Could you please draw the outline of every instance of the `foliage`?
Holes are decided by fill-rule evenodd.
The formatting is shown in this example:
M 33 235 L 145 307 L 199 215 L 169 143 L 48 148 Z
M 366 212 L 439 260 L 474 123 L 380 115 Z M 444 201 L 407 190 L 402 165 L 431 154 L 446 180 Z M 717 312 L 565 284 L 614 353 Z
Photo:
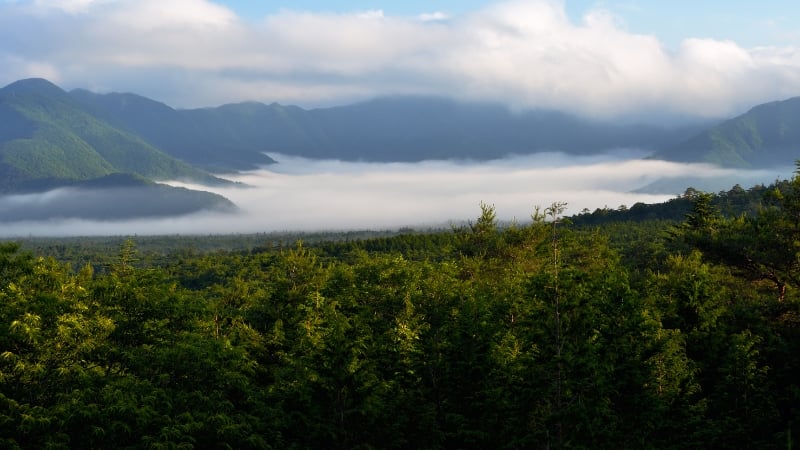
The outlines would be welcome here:
M 477 221 L 455 230 L 286 245 L 267 236 L 243 239 L 236 251 L 196 248 L 205 238 L 182 238 L 186 247 L 166 251 L 162 241 L 141 238 L 90 245 L 74 238 L 58 246 L 32 245 L 36 252 L 55 250 L 62 261 L 21 251 L 15 243 L 0 245 L 0 446 L 14 448 L 782 448 L 793 445 L 800 421 L 800 312 L 794 287 L 781 296 L 720 249 L 738 246 L 743 218 L 717 214 L 706 196 L 698 195 L 685 223 L 677 228 L 670 222 L 620 223 L 593 228 L 571 226 L 558 203 L 533 214 L 529 225 L 496 226 L 494 207 L 483 203 Z M 800 191 L 785 189 L 746 229 L 760 254 L 776 255 L 774 231 L 792 231 L 787 220 Z

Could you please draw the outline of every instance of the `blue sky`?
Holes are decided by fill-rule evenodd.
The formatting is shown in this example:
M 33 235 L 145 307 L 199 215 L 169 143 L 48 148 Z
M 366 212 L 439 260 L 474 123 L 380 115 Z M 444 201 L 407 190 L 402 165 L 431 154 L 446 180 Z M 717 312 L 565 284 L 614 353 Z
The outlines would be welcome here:
M 656 35 L 671 47 L 676 47 L 685 37 L 705 37 L 719 39 L 729 39 L 748 46 L 800 44 L 800 2 L 783 0 L 672 0 L 668 1 L 648 0 L 599 1 L 595 0 L 566 0 L 564 4 L 566 12 L 573 21 L 580 22 L 587 12 L 599 8 L 606 9 L 623 21 L 626 28 L 633 32 Z M 415 16 L 423 13 L 440 12 L 453 16 L 468 13 L 498 2 L 489 0 L 434 0 L 420 1 L 296 0 L 292 2 L 260 2 L 244 0 L 227 0 L 222 2 L 243 17 L 253 21 L 283 10 L 297 10 L 321 12 L 344 13 L 378 9 L 389 15 L 402 15 Z
M 419 14 L 438 11 L 454 15 L 476 10 L 491 3 L 491 1 L 483 0 L 439 0 L 417 1 L 376 1 L 332 0 L 328 1 L 316 0 L 298 0 L 290 2 L 258 2 L 242 0 L 222 2 L 244 17 L 256 18 L 275 13 L 286 9 L 322 12 L 345 13 L 360 11 L 380 9 L 389 15 L 410 15 L 415 16 Z
M 213 0 L 0 0 L 0 86 L 25 77 L 45 77 L 65 88 L 87 88 L 99 92 L 132 91 L 178 107 L 196 107 L 251 100 L 315 107 L 349 103 L 386 95 L 432 95 L 505 104 L 514 109 L 549 108 L 597 118 L 652 119 L 689 116 L 720 118 L 740 113 L 756 104 L 800 95 L 800 2 L 782 1 L 656 0 L 444 0 L 410 1 L 344 0 L 275 2 Z

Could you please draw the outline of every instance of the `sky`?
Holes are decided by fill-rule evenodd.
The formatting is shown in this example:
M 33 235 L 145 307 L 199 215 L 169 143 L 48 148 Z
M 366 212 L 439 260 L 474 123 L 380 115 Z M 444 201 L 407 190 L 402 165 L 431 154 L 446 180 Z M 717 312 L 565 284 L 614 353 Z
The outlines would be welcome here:
M 468 101 L 497 102 L 515 109 L 556 109 L 592 118 L 654 121 L 669 117 L 723 118 L 738 114 L 757 104 L 800 95 L 800 2 L 777 0 L 669 0 L 436 0 L 418 1 L 340 0 L 251 1 L 237 0 L 0 0 L 0 86 L 27 77 L 45 77 L 66 89 L 85 88 L 98 92 L 134 92 L 183 109 L 250 100 L 293 104 L 309 108 L 344 104 L 387 95 L 436 95 Z

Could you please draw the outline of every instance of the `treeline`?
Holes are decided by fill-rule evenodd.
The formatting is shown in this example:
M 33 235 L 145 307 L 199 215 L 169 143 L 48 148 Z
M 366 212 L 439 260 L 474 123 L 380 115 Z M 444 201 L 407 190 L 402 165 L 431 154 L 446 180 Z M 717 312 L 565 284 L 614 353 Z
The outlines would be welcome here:
M 631 206 L 621 205 L 615 209 L 607 207 L 598 208 L 593 211 L 586 209 L 572 217 L 572 222 L 577 225 L 601 225 L 623 221 L 633 221 L 637 222 L 661 220 L 676 221 L 682 221 L 691 210 L 693 204 L 699 195 L 709 195 L 693 188 L 687 188 L 685 192 L 681 195 L 662 203 L 648 204 L 639 202 Z M 718 211 L 727 217 L 733 217 L 743 214 L 756 215 L 765 203 L 765 195 L 776 190 L 786 190 L 793 182 L 788 180 L 778 180 L 769 186 L 759 185 L 746 189 L 737 184 L 728 191 L 722 191 L 711 195 L 711 203 Z
M 800 234 L 800 178 L 774 189 L 753 214 L 729 217 L 713 204 L 713 196 L 697 193 L 682 222 L 653 221 L 590 227 L 569 226 L 559 203 L 534 213 L 530 224 L 498 228 L 493 207 L 484 204 L 477 221 L 451 231 L 329 243 L 220 252 L 177 252 L 155 263 L 141 256 L 133 240 L 122 244 L 99 272 L 89 262 L 80 268 L 4 244 L 0 248 L 0 443 L 3 448 L 623 448 L 792 448 L 800 431 L 800 269 L 797 256 Z

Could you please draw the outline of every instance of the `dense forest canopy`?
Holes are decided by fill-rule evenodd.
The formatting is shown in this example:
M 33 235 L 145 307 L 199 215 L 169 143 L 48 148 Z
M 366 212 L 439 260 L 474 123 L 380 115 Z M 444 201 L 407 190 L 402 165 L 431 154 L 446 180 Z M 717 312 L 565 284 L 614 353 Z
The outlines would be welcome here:
M 800 433 L 800 259 L 800 177 L 775 185 L 712 195 L 691 191 L 671 204 L 682 209 L 677 220 L 645 205 L 564 218 L 562 203 L 532 212 L 532 222 L 499 228 L 492 205 L 483 204 L 477 220 L 453 230 L 283 245 L 251 245 L 247 250 L 177 250 L 154 257 L 155 252 L 138 248 L 135 238 L 117 246 L 112 255 L 58 248 L 60 259 L 7 242 L 0 246 L 0 448 L 409 448 L 793 448 Z

